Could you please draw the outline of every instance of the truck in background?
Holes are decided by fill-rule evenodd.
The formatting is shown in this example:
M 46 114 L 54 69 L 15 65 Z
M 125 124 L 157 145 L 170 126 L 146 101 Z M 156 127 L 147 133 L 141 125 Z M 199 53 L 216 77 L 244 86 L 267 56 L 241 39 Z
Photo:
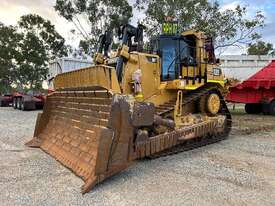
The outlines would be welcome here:
M 3 107 L 7 106 L 11 106 L 15 109 L 23 110 L 23 111 L 27 110 L 31 110 L 42 109 L 44 105 L 46 97 L 44 94 L 40 93 L 35 93 L 31 91 L 30 91 L 27 93 L 14 92 L 13 94 L 5 94 L 1 96 L 0 97 L 0 106 Z
M 245 109 L 246 113 L 251 114 L 257 114 L 261 113 L 266 114 L 275 115 L 275 60 L 272 60 L 271 63 L 266 66 L 246 80 L 239 84 L 235 86 L 230 88 L 230 91 L 226 99 L 228 102 L 237 103 L 245 103 Z
M 23 111 L 30 110 L 43 109 L 44 104 L 46 99 L 46 97 L 44 94 L 40 93 L 34 93 L 31 91 L 25 94 L 23 93 L 14 93 L 13 96 L 13 101 L 12 105 L 14 109 L 18 109 Z

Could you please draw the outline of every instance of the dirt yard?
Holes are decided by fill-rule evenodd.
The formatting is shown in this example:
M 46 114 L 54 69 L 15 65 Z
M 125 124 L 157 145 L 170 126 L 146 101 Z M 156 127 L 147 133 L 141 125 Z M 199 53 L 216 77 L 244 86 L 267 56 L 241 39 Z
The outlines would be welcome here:
M 27 112 L 17 111 L 10 108 L 0 108 L 0 205 L 7 206 L 20 205 L 41 205 L 45 206 L 62 205 L 97 205 L 101 206 L 114 205 L 158 205 L 210 205 L 248 205 L 275 206 L 275 117 L 260 115 L 245 115 L 241 105 L 233 112 L 233 128 L 230 137 L 222 142 L 186 152 L 153 160 L 144 160 L 138 162 L 127 170 L 109 179 L 98 186 L 91 192 L 83 196 L 80 192 L 80 187 L 84 182 L 39 149 L 31 149 L 24 146 L 25 142 L 31 138 L 34 128 L 37 111 Z

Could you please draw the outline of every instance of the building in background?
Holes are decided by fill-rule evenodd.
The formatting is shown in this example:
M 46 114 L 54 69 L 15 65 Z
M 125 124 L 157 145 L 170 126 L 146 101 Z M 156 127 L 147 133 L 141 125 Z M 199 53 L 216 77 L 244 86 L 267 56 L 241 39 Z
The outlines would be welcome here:
M 224 72 L 225 76 L 228 78 L 232 78 L 237 79 L 242 81 L 245 80 L 251 76 L 270 63 L 272 59 L 275 59 L 275 57 L 270 56 L 266 55 L 265 56 L 251 55 L 225 55 L 218 57 L 221 63 L 221 67 Z

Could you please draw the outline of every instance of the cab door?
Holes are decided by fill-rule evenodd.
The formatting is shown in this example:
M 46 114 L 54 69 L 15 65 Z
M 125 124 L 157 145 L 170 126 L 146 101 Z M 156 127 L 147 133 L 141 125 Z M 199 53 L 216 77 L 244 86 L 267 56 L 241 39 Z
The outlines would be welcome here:
M 178 42 L 174 40 L 170 37 L 171 38 L 161 38 L 160 40 L 160 44 L 161 62 L 162 72 L 161 76 L 161 80 L 164 81 L 174 80 L 176 77 L 176 57 L 177 49 L 176 42 Z

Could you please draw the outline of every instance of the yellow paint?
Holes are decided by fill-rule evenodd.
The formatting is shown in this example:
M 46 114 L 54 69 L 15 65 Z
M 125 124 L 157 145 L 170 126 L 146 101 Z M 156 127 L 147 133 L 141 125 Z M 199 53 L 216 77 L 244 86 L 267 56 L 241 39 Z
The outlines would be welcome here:
M 94 58 L 95 65 L 96 64 L 103 64 L 104 62 L 104 58 L 103 54 L 99 53 L 97 53 Z
M 135 95 L 135 96 L 136 101 L 140 101 L 138 102 L 144 101 L 144 97 L 142 93 L 139 93 Z
M 109 67 L 104 65 L 96 65 L 98 66 L 93 66 L 91 67 L 78 70 L 65 73 L 57 75 L 54 80 L 54 87 L 56 90 L 65 89 L 83 88 L 102 87 L 111 91 L 115 93 L 120 93 L 120 87 L 117 78 L 115 70 L 113 67 Z
M 220 108 L 220 103 L 221 105 L 220 98 L 217 94 L 210 94 L 207 99 L 207 109 L 210 114 L 215 115 L 217 114 Z
M 122 82 L 119 83 L 117 79 L 115 68 L 104 65 L 98 65 L 90 68 L 82 69 L 77 71 L 65 73 L 57 76 L 54 83 L 56 89 L 73 88 L 87 88 L 99 86 L 110 90 L 114 93 L 132 94 L 136 99 L 138 101 L 152 102 L 157 106 L 173 100 L 174 101 L 177 99 L 178 91 L 182 91 L 182 94 L 189 91 L 194 91 L 208 83 L 217 84 L 224 87 L 224 75 L 214 76 L 213 69 L 219 66 L 216 64 L 208 64 L 204 63 L 199 65 L 186 67 L 182 65 L 182 75 L 181 79 L 176 79 L 172 81 L 161 81 L 161 60 L 159 56 L 151 54 L 136 52 L 129 52 L 129 46 L 123 45 L 119 50 L 117 54 L 122 56 L 127 60 L 124 65 Z M 205 35 L 201 32 L 197 32 L 193 30 L 191 30 L 181 33 L 184 37 L 193 39 L 197 47 L 195 54 L 196 62 L 206 62 L 205 57 L 208 55 L 204 49 L 200 50 L 199 48 L 204 48 L 205 42 Z M 139 69 L 141 70 L 141 84 L 142 92 L 138 94 L 134 95 L 132 76 L 134 72 Z M 202 75 L 207 74 L 207 81 L 206 83 L 202 77 L 200 84 L 198 78 L 195 79 L 195 84 L 191 79 L 188 81 L 184 78 L 190 78 L 197 77 L 200 73 L 200 69 Z M 99 62 L 101 62 L 101 56 L 97 55 Z
M 129 47 L 125 45 L 123 45 L 119 53 L 119 55 L 123 56 L 124 58 L 129 59 L 130 57 L 129 51 Z
M 225 85 L 225 81 L 223 80 L 210 80 L 212 79 L 206 81 L 209 83 L 213 83 L 220 84 L 223 88 Z

